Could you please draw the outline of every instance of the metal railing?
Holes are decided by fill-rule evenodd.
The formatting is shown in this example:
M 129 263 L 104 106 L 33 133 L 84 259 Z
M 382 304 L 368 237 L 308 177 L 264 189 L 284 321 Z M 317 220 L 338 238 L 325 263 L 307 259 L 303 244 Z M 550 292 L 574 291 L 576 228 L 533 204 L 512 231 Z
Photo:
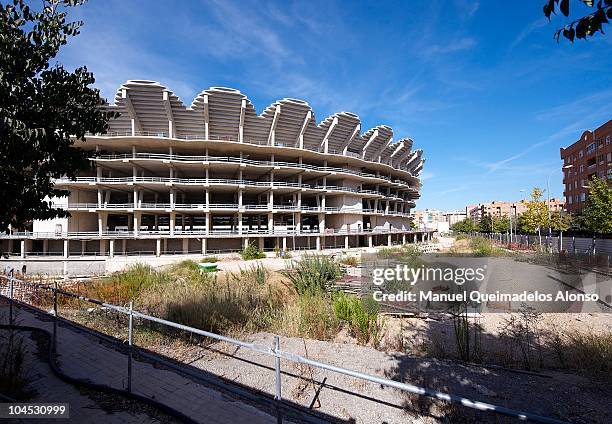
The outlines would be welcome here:
M 97 157 L 91 158 L 91 160 L 126 160 L 143 159 L 162 160 L 182 162 L 213 162 L 243 164 L 266 167 L 284 167 L 289 168 L 306 169 L 326 173 L 341 173 L 383 180 L 392 183 L 405 186 L 409 189 L 414 189 L 408 182 L 382 175 L 359 171 L 347 168 L 324 166 L 319 166 L 302 163 L 279 161 L 254 160 L 237 157 L 229 157 L 198 155 L 181 155 L 169 154 L 147 153 L 137 153 L 133 154 L 115 154 L 101 155 Z
M 103 134 L 95 134 L 87 133 L 86 136 L 107 137 L 121 137 L 144 136 L 160 138 L 168 138 L 190 140 L 212 140 L 237 142 L 241 142 L 237 137 L 227 136 L 214 136 L 210 135 L 206 137 L 202 134 L 191 134 L 179 135 L 175 134 L 169 138 L 169 133 L 161 131 L 159 132 L 137 131 L 133 133 L 131 132 L 110 132 Z M 393 166 L 393 162 L 389 159 L 374 161 L 365 159 L 358 153 L 347 151 L 346 153 L 333 150 L 329 150 L 328 154 L 359 159 L 365 162 L 377 163 L 392 167 L 396 170 L 408 173 L 410 177 L 415 178 L 413 174 L 408 169 L 404 169 Z M 282 141 L 275 142 L 274 145 L 270 145 L 267 140 L 243 139 L 242 142 L 248 144 L 260 146 L 264 146 L 268 145 L 276 147 L 285 147 L 296 148 L 295 143 Z M 304 143 L 303 150 L 314 151 L 312 152 L 321 153 L 317 147 L 310 147 Z
M 9 323 L 13 324 L 13 297 L 15 283 L 51 292 L 53 297 L 53 309 L 51 313 L 57 321 L 58 315 L 58 296 L 64 296 L 93 304 L 127 316 L 128 338 L 127 390 L 131 392 L 132 373 L 132 356 L 134 328 L 133 322 L 134 318 L 140 319 L 200 336 L 219 341 L 274 357 L 275 392 L 275 400 L 282 402 L 281 360 L 302 364 L 361 380 L 396 389 L 405 392 L 438 399 L 480 411 L 491 412 L 511 417 L 524 421 L 528 420 L 536 422 L 558 424 L 566 422 L 559 420 L 488 403 L 477 401 L 460 396 L 368 374 L 314 360 L 289 352 L 280 349 L 280 337 L 275 334 L 273 347 L 255 343 L 247 342 L 163 319 L 134 310 L 132 301 L 128 307 L 114 305 L 97 299 L 93 299 L 74 293 L 59 289 L 56 282 L 53 286 L 38 284 L 6 276 L 0 274 L 0 280 L 8 283 L 8 296 L 10 304 Z
M 244 186 L 267 187 L 290 187 L 321 191 L 337 191 L 379 196 L 389 200 L 405 202 L 411 202 L 411 199 L 399 197 L 390 193 L 374 190 L 332 185 L 313 185 L 288 181 L 259 181 L 239 179 L 199 178 L 155 177 L 146 177 L 142 176 L 132 177 L 87 177 L 81 176 L 73 179 L 64 177 L 55 179 L 56 184 L 88 183 L 90 185 L 95 185 L 96 183 L 119 184 L 149 183 L 162 184 L 197 185 L 219 185 Z

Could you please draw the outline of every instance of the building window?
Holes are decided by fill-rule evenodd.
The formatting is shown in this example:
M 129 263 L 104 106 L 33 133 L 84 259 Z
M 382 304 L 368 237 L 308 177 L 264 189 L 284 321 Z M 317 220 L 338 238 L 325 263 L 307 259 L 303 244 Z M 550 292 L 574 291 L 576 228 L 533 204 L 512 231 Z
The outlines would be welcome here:
M 607 172 L 607 179 L 612 180 L 612 168 L 609 168 Z
M 612 153 L 607 153 L 607 161 L 610 162 L 612 161 Z
M 580 165 L 579 171 L 580 173 L 584 172 L 584 165 Z
M 609 145 L 611 142 L 611 136 L 609 135 L 607 135 L 605 141 L 606 139 L 606 145 Z
M 592 143 L 587 146 L 587 154 L 593 153 L 596 149 L 596 144 L 594 143 Z
M 573 196 L 570 195 L 568 199 L 570 205 L 571 204 L 573 203 Z
M 604 155 L 602 154 L 597 156 L 597 161 L 601 164 L 603 164 L 604 160 Z
M 583 156 L 583 150 L 580 150 L 579 153 L 579 158 L 582 158 Z
M 584 202 L 586 198 L 586 194 L 585 193 L 581 193 L 580 195 L 580 199 L 583 203 Z

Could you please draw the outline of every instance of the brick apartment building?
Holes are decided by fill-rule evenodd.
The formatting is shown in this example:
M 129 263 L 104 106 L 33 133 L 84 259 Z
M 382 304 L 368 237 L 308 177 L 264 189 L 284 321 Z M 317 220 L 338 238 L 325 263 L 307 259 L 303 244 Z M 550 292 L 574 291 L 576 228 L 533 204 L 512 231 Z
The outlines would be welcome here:
M 564 193 L 567 211 L 571 213 L 580 212 L 584 207 L 588 191 L 587 186 L 589 180 L 595 177 L 612 182 L 612 119 L 593 131 L 587 130 L 581 135 L 580 139 L 568 147 L 560 149 L 560 155 L 563 162 L 564 183 L 565 187 Z
M 476 205 L 470 205 L 466 207 L 466 216 L 471 218 L 473 222 L 477 223 L 484 215 L 491 215 L 492 217 L 517 216 L 523 213 L 527 210 L 528 204 L 528 200 L 521 200 L 516 202 L 500 201 L 493 201 L 488 203 L 484 203 Z M 549 207 L 551 212 L 560 212 L 564 210 L 565 203 L 562 199 L 551 198 L 550 200 Z

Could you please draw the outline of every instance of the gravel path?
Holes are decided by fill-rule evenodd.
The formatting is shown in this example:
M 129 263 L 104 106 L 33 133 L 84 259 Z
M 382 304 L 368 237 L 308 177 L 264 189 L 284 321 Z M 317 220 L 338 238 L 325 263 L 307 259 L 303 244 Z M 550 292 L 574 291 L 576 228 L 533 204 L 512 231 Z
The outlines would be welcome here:
M 308 354 L 309 358 L 352 369 L 463 396 L 477 400 L 578 423 L 607 422 L 612 408 L 612 390 L 609 386 L 595 385 L 587 379 L 570 374 L 552 373 L 542 376 L 462 364 L 454 361 L 419 358 L 400 353 L 385 353 L 372 348 L 346 343 L 326 342 L 282 337 L 280 349 L 302 355 Z M 500 422 L 500 417 L 489 413 L 474 412 L 466 408 L 403 393 L 371 383 L 359 381 L 346 376 L 282 361 L 282 377 L 283 397 L 307 406 L 312 403 L 314 408 L 342 419 L 354 420 L 358 423 L 387 423 L 412 422 L 423 423 L 456 421 L 479 422 Z M 269 393 L 274 391 L 273 357 L 219 343 L 192 365 Z M 272 334 L 260 333 L 249 337 L 251 341 L 272 346 Z M 322 380 L 326 384 L 320 391 L 317 402 L 313 400 Z M 307 382 L 311 377 L 317 382 L 314 386 Z

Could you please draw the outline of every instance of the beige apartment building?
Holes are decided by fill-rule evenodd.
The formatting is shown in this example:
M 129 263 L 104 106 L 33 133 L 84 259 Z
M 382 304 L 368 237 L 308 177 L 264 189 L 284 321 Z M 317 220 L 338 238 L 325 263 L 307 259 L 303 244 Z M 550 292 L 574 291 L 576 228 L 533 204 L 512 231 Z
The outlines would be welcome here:
M 466 206 L 466 216 L 471 218 L 473 222 L 479 222 L 483 216 L 488 215 L 495 217 L 512 216 L 516 216 L 521 214 L 527 210 L 528 200 L 521 200 L 516 202 L 500 201 L 492 201 L 492 202 Z M 549 207 L 551 212 L 555 211 L 560 212 L 564 210 L 565 206 L 565 202 L 562 199 L 552 198 L 549 201 Z

